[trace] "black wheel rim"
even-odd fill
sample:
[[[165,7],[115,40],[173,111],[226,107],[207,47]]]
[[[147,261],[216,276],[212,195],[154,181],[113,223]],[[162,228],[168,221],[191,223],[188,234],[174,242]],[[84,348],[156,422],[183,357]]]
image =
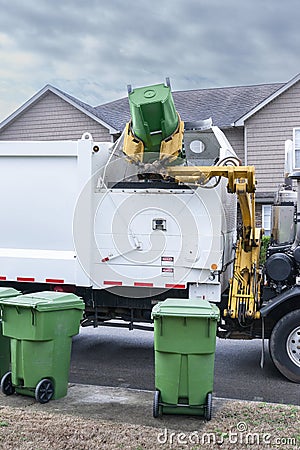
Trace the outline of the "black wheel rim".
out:
[[[53,397],[54,391],[53,382],[52,384],[51,380],[46,379],[41,381],[37,387],[36,398],[40,403],[46,403]]]
[[[6,395],[11,395],[14,393],[15,389],[13,385],[12,384],[11,372],[8,372],[8,373],[4,375],[1,381],[1,388],[2,392]]]

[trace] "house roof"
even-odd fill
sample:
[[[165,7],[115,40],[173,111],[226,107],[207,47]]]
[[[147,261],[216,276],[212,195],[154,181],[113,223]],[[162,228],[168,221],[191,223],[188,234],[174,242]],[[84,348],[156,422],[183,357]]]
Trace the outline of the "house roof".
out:
[[[205,89],[179,91],[173,92],[173,96],[176,107],[183,121],[191,121],[202,120],[211,117],[213,121],[213,124],[222,128],[232,127],[235,122],[285,85],[282,83],[275,83],[271,84],[267,84],[247,86],[232,87]],[[128,99],[124,98],[96,107],[95,108],[105,122],[112,124],[111,125],[121,131],[130,117]]]
[[[300,73],[296,75],[296,76],[286,83],[279,86],[277,90],[264,99],[253,108],[247,112],[236,121],[235,121],[234,125],[237,126],[243,126],[245,121],[265,106],[287,90],[295,84],[300,80]]]
[[[211,117],[214,125],[224,128],[236,126],[243,126],[245,121],[254,114],[288,89],[293,85],[300,80],[300,73],[287,83],[276,83],[244,86],[176,91],[173,94],[174,101],[177,109],[183,121],[193,121],[202,120]],[[59,96],[66,101],[104,126],[113,134],[122,131],[126,123],[130,118],[128,98],[126,97],[104,104],[94,107],[50,85],[48,84],[0,124],[0,130],[6,126],[45,94],[50,91]]]
[[[19,108],[13,113],[0,123],[0,130],[8,125],[29,108],[35,103],[48,93],[51,92],[57,95],[61,98],[66,101],[70,104],[102,125],[109,130],[109,132],[113,134],[119,131],[114,127],[102,120],[102,119],[94,107],[91,106],[53,86],[48,84],[39,91]]]

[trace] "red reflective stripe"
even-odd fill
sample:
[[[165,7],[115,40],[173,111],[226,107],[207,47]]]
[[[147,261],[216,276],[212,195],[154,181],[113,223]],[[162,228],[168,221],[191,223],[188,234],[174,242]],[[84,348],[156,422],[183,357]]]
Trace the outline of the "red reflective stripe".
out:
[[[118,281],[104,281],[104,285],[109,285],[122,286],[122,282]]]
[[[3,276],[0,276],[0,281],[4,281],[8,278],[7,277]]]
[[[168,288],[181,289],[185,289],[185,285],[179,284],[166,284],[165,287]]]
[[[53,279],[47,278],[45,281],[48,283],[53,283],[64,284],[64,280],[60,279]]]
[[[139,287],[153,287],[153,283],[141,282],[134,282],[134,286]]]
[[[34,282],[35,280],[35,278],[23,277],[17,277],[17,281],[22,282]]]

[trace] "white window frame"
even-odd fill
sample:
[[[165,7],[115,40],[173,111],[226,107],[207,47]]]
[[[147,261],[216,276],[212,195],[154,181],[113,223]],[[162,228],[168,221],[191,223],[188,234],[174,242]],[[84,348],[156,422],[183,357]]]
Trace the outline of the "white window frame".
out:
[[[298,128],[293,128],[293,167],[296,168],[300,168],[300,127],[296,127]],[[296,164],[296,152],[298,152],[299,156],[299,164]]]
[[[272,235],[271,234],[271,230],[272,226],[271,219],[272,206],[269,204],[264,204],[266,205],[262,205],[262,227],[265,231],[265,235],[268,236]]]

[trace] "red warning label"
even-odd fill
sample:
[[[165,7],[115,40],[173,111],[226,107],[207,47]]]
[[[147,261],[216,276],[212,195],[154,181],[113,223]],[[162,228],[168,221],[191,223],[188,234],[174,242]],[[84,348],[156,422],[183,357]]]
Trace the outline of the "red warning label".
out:
[[[161,259],[161,265],[173,265],[174,263],[174,257],[172,256],[162,256]]]

